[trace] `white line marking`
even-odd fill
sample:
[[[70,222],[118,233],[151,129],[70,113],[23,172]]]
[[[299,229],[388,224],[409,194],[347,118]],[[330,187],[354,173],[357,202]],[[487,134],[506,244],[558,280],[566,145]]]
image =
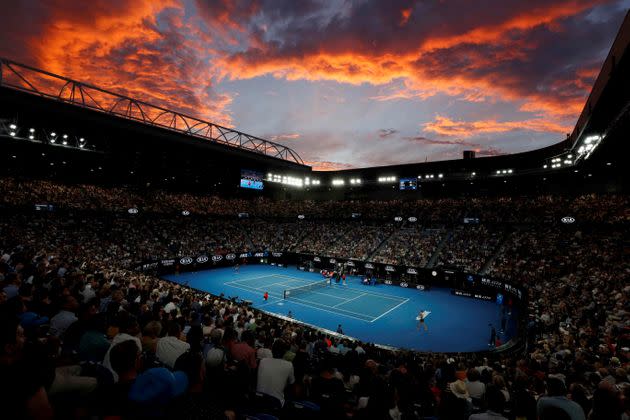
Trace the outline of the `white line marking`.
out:
[[[352,298],[340,303],[333,306],[333,308],[337,308],[336,307],[347,303],[357,299],[365,295],[366,294],[361,294],[357,296],[353,298]]]
[[[274,275],[263,275],[265,276],[260,276],[242,279],[235,280],[233,281],[223,283],[225,284],[230,284],[235,283],[252,280],[270,277],[277,277]]]
[[[300,303],[299,300],[301,299],[292,298],[287,300],[287,302],[289,302],[308,307],[312,309],[320,310],[326,312],[332,313],[336,315],[346,316],[347,317],[352,318],[366,322],[372,322],[372,321],[346,314],[342,312],[331,311],[329,310],[314,306],[311,305],[313,304],[304,303]],[[363,314],[354,313],[359,315]],[[349,311],[346,312],[355,313]],[[304,301],[307,302],[309,301]]]
[[[379,316],[371,321],[369,322],[375,322],[375,321],[389,313],[405,303],[409,301],[409,299],[405,299],[404,301],[397,305],[392,308]]]

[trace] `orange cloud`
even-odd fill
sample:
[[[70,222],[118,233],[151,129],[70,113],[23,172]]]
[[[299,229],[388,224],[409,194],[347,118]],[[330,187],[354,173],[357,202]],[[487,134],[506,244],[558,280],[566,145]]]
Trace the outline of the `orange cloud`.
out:
[[[409,8],[401,10],[401,19],[399,25],[400,26],[405,26],[408,22],[411,16],[412,12],[412,8]]]
[[[570,131],[570,127],[564,126],[548,121],[538,119],[534,119],[521,121],[503,121],[489,120],[467,121],[455,121],[447,117],[437,116],[433,122],[423,124],[423,130],[444,136],[465,138],[475,136],[482,134],[499,133],[503,133],[518,130],[525,130],[542,132],[565,133]]]
[[[352,169],[356,167],[346,163],[326,161],[321,161],[315,160],[313,161],[305,161],[306,165],[312,166],[314,171],[333,171],[347,169]]]
[[[27,40],[38,65],[46,70],[158,105],[201,117],[223,125],[231,125],[231,117],[227,111],[232,99],[230,95],[217,93],[213,88],[211,71],[206,63],[207,57],[199,40],[185,38],[181,33],[184,28],[182,4],[175,0],[140,0],[113,4],[109,2],[95,0],[90,3],[90,8],[75,11],[70,7],[52,8],[50,20],[44,25],[42,38]]]

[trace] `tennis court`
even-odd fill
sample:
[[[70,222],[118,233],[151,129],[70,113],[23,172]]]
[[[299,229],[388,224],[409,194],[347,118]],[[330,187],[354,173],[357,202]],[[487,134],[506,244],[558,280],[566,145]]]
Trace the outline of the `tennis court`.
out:
[[[263,294],[266,290],[272,298],[283,298],[286,290],[286,298],[292,302],[319,309],[319,310],[369,322],[373,322],[409,301],[409,299],[368,291],[360,291],[338,284],[330,285],[327,280],[311,281],[281,274],[272,274],[268,275],[246,278],[225,283],[231,287]]]
[[[216,295],[222,294],[226,297],[251,301],[253,307],[273,314],[292,317],[297,320],[335,332],[341,324],[344,333],[367,342],[425,351],[458,352],[486,350],[490,334],[489,323],[500,325],[500,312],[496,303],[455,296],[447,288],[433,288],[429,291],[420,291],[410,288],[380,284],[375,286],[363,285],[358,277],[348,277],[346,286],[339,284],[325,285],[321,274],[298,270],[294,267],[289,268],[266,265],[241,266],[239,273],[232,268],[220,268],[196,272],[189,272],[165,276],[168,280]],[[417,316],[420,310],[430,313],[425,323],[429,331],[418,328]],[[267,301],[263,299],[264,292],[270,293]],[[289,294],[284,298],[285,290]]]

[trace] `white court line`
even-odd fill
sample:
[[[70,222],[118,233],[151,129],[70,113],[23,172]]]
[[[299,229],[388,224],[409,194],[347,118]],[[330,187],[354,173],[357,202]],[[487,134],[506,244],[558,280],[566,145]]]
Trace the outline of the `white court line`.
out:
[[[340,303],[333,306],[333,308],[335,308],[340,305],[342,305],[349,302],[357,299],[365,295],[366,294],[361,294],[357,296],[353,298],[352,298]]]
[[[405,299],[404,301],[397,305],[392,308],[379,316],[371,321],[369,322],[373,322],[377,320],[385,315],[389,313],[400,306],[409,301],[409,299]]]
[[[368,320],[354,316],[341,312],[332,311],[315,306],[314,306],[308,301],[302,301],[308,303],[303,303],[297,302],[302,299],[291,298],[286,301],[293,303],[311,308],[312,309],[320,310],[326,312],[332,313],[332,314],[344,316],[366,322],[373,322]],[[346,312],[352,313],[358,315],[364,315],[354,312],[348,311]],[[346,311],[343,308],[342,311]]]
[[[278,277],[275,275],[263,275],[265,276],[260,276],[248,278],[241,279],[228,282],[223,283],[225,284],[229,284],[252,280],[270,277]]]
[[[345,290],[348,290],[359,293],[363,293],[369,295],[379,296],[390,299],[400,301],[406,299],[404,298],[395,296],[376,292],[368,291],[360,291],[355,288],[346,286],[342,286],[334,284],[331,284],[331,286]],[[279,274],[275,276],[289,278],[301,281],[302,282],[310,282],[310,281],[289,276]]]
[[[319,310],[356,319],[366,322],[373,322],[368,320],[354,316],[341,312],[332,311],[318,307],[319,306],[314,306],[313,302],[308,301],[296,298],[292,298],[287,301],[311,308],[312,309]],[[242,287],[231,285],[230,287],[250,292],[254,292],[254,290],[249,289]],[[339,310],[341,311],[347,312],[358,315],[364,315],[354,312],[341,309]],[[277,296],[273,296],[278,298],[278,301],[282,301],[283,299]],[[273,302],[269,302],[262,305],[267,305]],[[305,303],[300,303],[299,301],[307,302]]]

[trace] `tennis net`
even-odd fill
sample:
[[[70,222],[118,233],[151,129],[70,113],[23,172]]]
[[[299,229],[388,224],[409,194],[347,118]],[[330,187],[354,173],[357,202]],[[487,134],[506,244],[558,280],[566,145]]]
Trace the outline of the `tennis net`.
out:
[[[283,290],[283,298],[286,299],[298,296],[304,293],[322,288],[324,288],[330,284],[330,280],[325,280],[316,282],[303,286]]]

